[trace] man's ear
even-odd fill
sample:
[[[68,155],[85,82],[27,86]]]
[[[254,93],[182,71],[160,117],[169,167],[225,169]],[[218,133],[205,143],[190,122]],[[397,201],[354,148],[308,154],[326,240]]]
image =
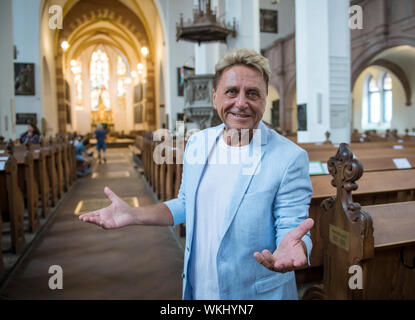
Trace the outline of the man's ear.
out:
[[[212,88],[212,100],[214,109],[217,110],[215,100],[216,102],[216,99],[217,95],[215,90],[216,89]]]

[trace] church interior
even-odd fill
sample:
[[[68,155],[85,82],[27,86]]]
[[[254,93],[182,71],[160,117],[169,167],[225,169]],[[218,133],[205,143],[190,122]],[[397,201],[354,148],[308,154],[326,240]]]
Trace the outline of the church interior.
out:
[[[153,153],[161,139],[155,139],[158,129],[168,130],[175,137],[218,125],[221,121],[213,106],[211,96],[216,62],[231,48],[252,48],[269,60],[271,72],[262,123],[307,151],[313,192],[309,214],[316,222],[311,232],[313,247],[308,267],[295,271],[299,299],[415,299],[415,0],[6,0],[0,0],[0,244],[0,299],[98,299],[181,300],[186,226],[126,228],[108,231],[79,221],[78,216],[111,204],[103,191],[106,185],[133,207],[150,205],[178,197],[183,166],[179,163],[155,163]],[[102,163],[95,131],[105,129],[107,150]],[[75,145],[83,140],[90,162],[86,165],[77,158]],[[30,129],[38,132],[39,140],[27,139]]]

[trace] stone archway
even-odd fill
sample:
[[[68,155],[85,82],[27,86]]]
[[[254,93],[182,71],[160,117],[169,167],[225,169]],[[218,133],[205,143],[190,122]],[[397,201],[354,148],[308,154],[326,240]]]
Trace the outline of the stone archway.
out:
[[[138,16],[119,0],[115,6],[113,0],[102,0],[98,2],[94,1],[81,1],[76,3],[69,9],[64,18],[64,22],[65,28],[60,32],[56,33],[55,38],[56,76],[57,98],[59,129],[60,132],[65,132],[67,123],[65,107],[64,76],[65,54],[60,46],[61,42],[70,38],[72,34],[83,28],[87,28],[96,23],[104,21],[112,24],[117,27],[120,31],[132,36],[135,42],[141,46],[149,48],[149,53],[145,59],[147,69],[146,88],[146,110],[145,119],[150,129],[154,128],[156,124],[155,82],[154,67],[154,53],[151,45],[151,41],[144,25]]]

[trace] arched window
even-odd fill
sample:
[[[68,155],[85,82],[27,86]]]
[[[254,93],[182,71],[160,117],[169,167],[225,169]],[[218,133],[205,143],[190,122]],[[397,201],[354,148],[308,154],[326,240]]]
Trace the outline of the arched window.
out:
[[[384,129],[389,128],[392,120],[392,112],[393,108],[392,103],[392,79],[390,73],[381,73],[378,82],[371,74],[369,77],[366,84],[366,94],[367,102],[363,104],[368,107],[363,110],[362,117],[362,121],[364,129]]]
[[[127,73],[127,69],[126,64],[121,56],[117,56],[117,78],[118,76],[117,85],[117,95],[119,98],[123,98],[125,96],[126,92],[125,81]]]
[[[381,100],[380,91],[375,80],[371,75],[368,82],[368,123],[379,123],[381,119]]]
[[[105,51],[101,49],[97,49],[92,53],[90,67],[90,78],[92,90],[91,91],[91,109],[95,111],[98,110],[98,105],[103,104],[106,110],[110,110],[110,98],[108,90],[109,86],[109,60],[108,56]]]
[[[383,79],[383,96],[384,116],[384,122],[388,122],[390,123],[392,119],[392,79],[389,73],[385,73]]]

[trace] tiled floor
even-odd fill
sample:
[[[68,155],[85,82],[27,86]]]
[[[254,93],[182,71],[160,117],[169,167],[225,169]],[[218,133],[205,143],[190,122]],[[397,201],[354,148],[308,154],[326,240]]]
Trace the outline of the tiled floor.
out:
[[[124,198],[137,197],[139,205],[143,206],[154,203],[155,199],[148,185],[132,166],[130,150],[126,149],[109,149],[108,154],[108,163],[94,166],[94,172],[98,173],[96,178],[87,177],[78,179],[52,217],[51,221],[7,283],[0,295],[0,299],[181,299],[181,275],[183,263],[183,252],[172,228],[162,227],[130,227],[114,230],[104,230],[91,224],[81,222],[74,213],[81,200],[100,199],[106,198],[103,190],[105,186],[110,187],[115,193]],[[63,273],[63,289],[50,289],[48,283],[53,274],[49,274],[49,268],[54,265],[61,266]],[[128,172],[129,176],[117,175],[116,172]]]

